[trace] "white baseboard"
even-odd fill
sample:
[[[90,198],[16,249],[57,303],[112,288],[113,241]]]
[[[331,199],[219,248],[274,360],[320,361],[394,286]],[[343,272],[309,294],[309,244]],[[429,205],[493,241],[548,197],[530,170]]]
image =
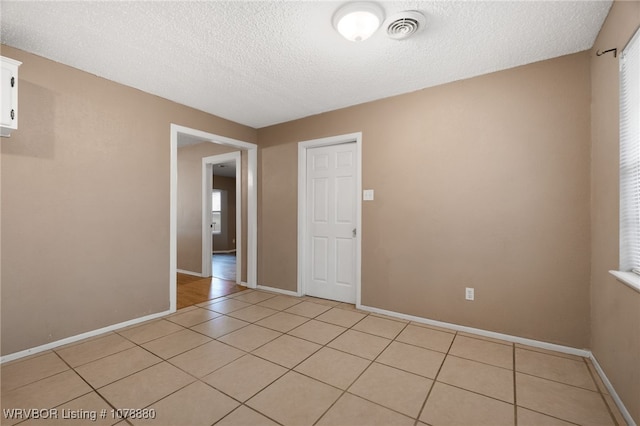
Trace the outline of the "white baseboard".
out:
[[[598,374],[602,380],[606,387],[610,395],[613,399],[625,420],[629,426],[637,426],[634,420],[631,416],[627,409],[615,390],[613,386],[607,377],[604,371],[599,364],[592,352],[590,358]]]
[[[177,269],[177,273],[200,277],[203,277],[202,273],[198,272],[189,271],[187,270]]]
[[[167,310],[159,313],[153,314],[105,327],[62,339],[57,341],[18,352],[0,357],[0,364],[42,352],[71,343],[91,337],[92,337],[122,328],[165,316],[176,311]]]
[[[492,338],[499,339],[530,346],[584,357],[589,358],[592,353],[586,349],[578,349],[566,346],[539,341],[480,329],[444,322],[394,312],[372,307],[362,305],[358,305],[357,308],[366,311],[383,314],[389,316],[408,320],[416,322],[469,333]]]
[[[366,311],[382,314],[389,316],[443,328],[475,334],[480,336],[489,337],[530,346],[583,357],[588,358],[592,361],[597,372],[617,406],[629,426],[637,426],[636,424],[601,367],[590,350],[584,349],[578,349],[566,346],[515,336],[449,323],[414,316],[362,305],[358,305],[357,308]]]
[[[233,249],[229,250],[216,250],[212,251],[212,254],[226,254],[235,253],[236,251],[236,249]]]
[[[258,285],[257,284],[256,289],[272,292],[286,295],[291,296],[298,297],[300,296],[297,292],[293,291],[285,290],[277,288],[262,285]]]
[[[590,350],[574,348],[490,331],[409,315],[359,304],[355,307],[361,310],[385,315],[415,322],[468,333],[522,344],[530,346],[588,358],[592,361],[596,370],[629,426],[637,426],[636,424],[593,354]],[[42,352],[84,339],[168,315],[176,311],[169,310],[145,316],[66,338],[33,348],[0,357],[0,364]],[[297,297],[302,296],[296,292],[257,284],[256,289]],[[246,282],[239,284],[249,288]]]

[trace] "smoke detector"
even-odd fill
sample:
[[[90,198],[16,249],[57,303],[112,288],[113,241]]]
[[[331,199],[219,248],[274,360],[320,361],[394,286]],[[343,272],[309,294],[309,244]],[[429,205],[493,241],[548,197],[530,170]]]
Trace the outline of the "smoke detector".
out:
[[[391,38],[399,40],[408,38],[419,31],[425,26],[426,20],[423,14],[417,11],[404,11],[391,16],[387,19],[385,23],[387,35]]]

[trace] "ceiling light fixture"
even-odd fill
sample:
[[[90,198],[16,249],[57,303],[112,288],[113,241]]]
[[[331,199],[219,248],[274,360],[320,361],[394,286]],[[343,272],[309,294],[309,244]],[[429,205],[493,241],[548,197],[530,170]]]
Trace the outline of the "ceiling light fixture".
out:
[[[335,12],[333,19],[333,23],[334,27],[342,36],[351,41],[363,41],[371,37],[380,26],[384,18],[384,12],[380,6],[375,3],[369,2],[352,2],[344,5]]]

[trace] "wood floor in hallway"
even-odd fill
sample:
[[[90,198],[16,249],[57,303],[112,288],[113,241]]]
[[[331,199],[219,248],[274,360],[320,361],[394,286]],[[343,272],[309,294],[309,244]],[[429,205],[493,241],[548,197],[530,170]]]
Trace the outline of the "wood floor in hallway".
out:
[[[212,255],[212,276],[224,280],[235,281],[237,276],[236,271],[236,253],[217,253]]]
[[[235,282],[214,277],[208,278],[203,278],[185,274],[177,273],[177,309],[179,309],[190,306],[220,297],[244,290],[246,288],[236,284]]]

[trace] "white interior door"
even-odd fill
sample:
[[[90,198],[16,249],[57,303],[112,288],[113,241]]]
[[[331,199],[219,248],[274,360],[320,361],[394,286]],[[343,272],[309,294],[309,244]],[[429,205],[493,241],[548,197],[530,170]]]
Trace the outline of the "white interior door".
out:
[[[356,142],[308,149],[307,154],[306,197],[307,226],[306,251],[305,291],[307,295],[351,303],[356,302],[356,207],[357,193],[356,160]]]

